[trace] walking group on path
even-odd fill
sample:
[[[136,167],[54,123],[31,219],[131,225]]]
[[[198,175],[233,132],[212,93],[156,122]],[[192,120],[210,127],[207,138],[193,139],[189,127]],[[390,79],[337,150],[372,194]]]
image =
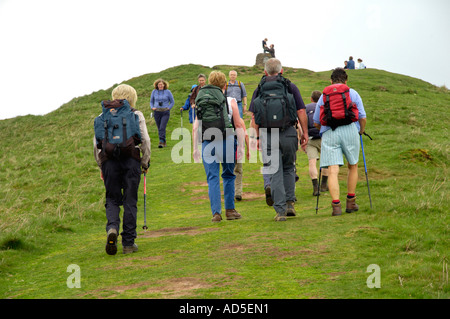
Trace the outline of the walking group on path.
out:
[[[263,166],[261,170],[263,177],[266,203],[275,209],[275,221],[286,221],[288,216],[296,216],[295,204],[296,162],[299,145],[307,153],[314,197],[329,189],[331,197],[332,216],[342,215],[338,178],[339,167],[344,165],[344,155],[348,164],[348,179],[345,211],[349,213],[357,211],[356,197],[357,169],[360,148],[359,137],[365,131],[366,115],[361,98],[357,92],[347,86],[347,72],[342,68],[336,68],[331,75],[331,84],[322,91],[312,91],[310,104],[305,105],[298,87],[284,76],[281,61],[272,57],[265,64],[264,75],[252,95],[251,103],[247,109],[247,94],[244,83],[237,80],[237,71],[231,70],[227,81],[225,74],[219,71],[212,71],[208,78],[203,74],[198,75],[198,85],[193,85],[184,106],[179,111],[189,110],[189,120],[192,126],[193,157],[195,162],[202,162],[204,167],[213,222],[220,222],[222,218],[220,180],[222,176],[226,220],[242,219],[242,214],[236,211],[235,200],[242,200],[242,189],[243,163],[249,159],[249,149],[257,149],[262,152]],[[124,208],[122,239],[123,253],[131,253],[138,250],[136,243],[137,199],[141,174],[146,174],[150,164],[150,141],[143,113],[135,109],[137,98],[136,90],[128,85],[122,84],[113,89],[111,101],[101,101],[102,112],[94,121],[94,153],[106,191],[106,252],[111,255],[116,254],[120,225],[120,205]],[[174,99],[167,81],[159,79],[154,82],[150,103],[158,130],[160,148],[166,147],[166,129]],[[243,118],[248,109],[251,114],[251,124],[247,132]],[[320,157],[320,170],[318,174],[316,164]]]

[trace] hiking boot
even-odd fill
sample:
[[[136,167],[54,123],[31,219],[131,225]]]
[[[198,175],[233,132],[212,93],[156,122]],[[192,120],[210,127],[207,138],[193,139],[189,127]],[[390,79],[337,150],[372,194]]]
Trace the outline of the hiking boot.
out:
[[[227,220],[231,220],[240,219],[242,216],[234,209],[226,209],[226,218]]]
[[[285,212],[279,213],[278,212],[274,219],[276,221],[286,221],[287,217],[286,219],[286,210]]]
[[[317,179],[313,179],[312,181],[313,187],[313,196],[319,196],[319,187]]]
[[[356,203],[356,197],[352,198],[351,199],[347,198],[346,203],[346,212],[349,213],[355,212],[358,211],[359,207]]]
[[[327,180],[328,176],[322,176],[322,179],[320,187],[320,192],[324,192],[329,191],[328,185],[327,184]]]
[[[158,148],[163,148],[163,144],[164,143],[160,142],[159,141]]]
[[[217,213],[216,213],[213,215],[212,222],[220,222],[222,219],[221,214]]]
[[[341,203],[337,204],[332,203],[332,216],[338,216],[342,215]]]
[[[265,188],[266,204],[269,206],[273,206],[274,203],[272,198],[271,195],[271,188],[272,187],[268,186]]]
[[[296,212],[294,206],[294,202],[292,201],[287,201],[287,206],[286,215],[289,216],[296,216]]]
[[[123,246],[123,254],[126,254],[136,252],[138,251],[138,247],[137,244],[134,243],[132,246]]]
[[[117,230],[113,228],[110,228],[107,233],[107,240],[105,249],[107,254],[110,255],[115,255],[117,252],[117,239],[118,235],[117,234]]]
[[[240,195],[236,195],[235,198],[237,201],[241,201],[242,200],[242,196]]]

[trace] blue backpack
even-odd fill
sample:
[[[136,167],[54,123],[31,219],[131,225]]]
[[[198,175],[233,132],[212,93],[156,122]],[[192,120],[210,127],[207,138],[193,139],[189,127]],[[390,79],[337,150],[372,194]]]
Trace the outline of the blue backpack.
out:
[[[127,100],[116,100],[112,101],[101,101],[102,113],[94,121],[95,138],[97,143],[97,148],[102,150],[102,155],[106,155],[107,159],[120,159],[130,157],[140,158],[140,153],[136,146],[141,143],[141,134],[139,124],[139,118],[132,108]]]

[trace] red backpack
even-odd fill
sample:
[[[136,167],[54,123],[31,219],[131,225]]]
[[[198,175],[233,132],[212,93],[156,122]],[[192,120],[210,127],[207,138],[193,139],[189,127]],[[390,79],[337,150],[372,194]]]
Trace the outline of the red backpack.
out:
[[[348,85],[343,84],[334,84],[325,88],[323,92],[323,101],[324,105],[320,107],[320,122],[322,126],[328,126],[335,130],[339,126],[347,125],[357,121],[359,117],[359,113],[356,104],[351,101]]]

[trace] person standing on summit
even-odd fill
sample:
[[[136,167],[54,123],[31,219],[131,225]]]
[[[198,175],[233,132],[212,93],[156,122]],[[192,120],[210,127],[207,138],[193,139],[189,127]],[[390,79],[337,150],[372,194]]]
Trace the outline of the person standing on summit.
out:
[[[269,47],[268,49],[267,43],[268,39],[266,37],[263,41],[262,39],[262,44],[263,50],[264,52],[262,53],[270,52],[269,51]]]

